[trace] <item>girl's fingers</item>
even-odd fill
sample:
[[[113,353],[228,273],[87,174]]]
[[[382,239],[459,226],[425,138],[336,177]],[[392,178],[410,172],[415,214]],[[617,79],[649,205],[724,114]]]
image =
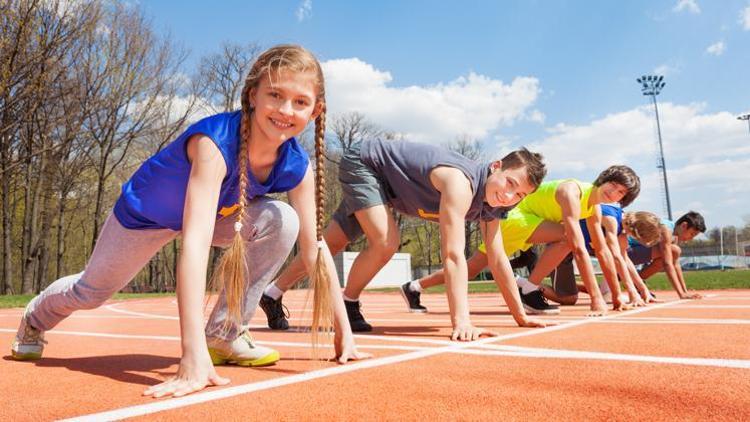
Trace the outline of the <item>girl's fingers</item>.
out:
[[[194,382],[188,382],[180,383],[175,389],[173,393],[173,397],[181,397],[191,393],[199,391],[205,388],[205,384],[193,381]]]
[[[222,377],[217,374],[214,374],[209,377],[209,381],[212,385],[217,386],[221,386],[229,384],[232,381],[228,378]]]
[[[174,381],[174,377],[170,377],[165,381],[159,384],[150,387],[146,390],[144,391],[143,395],[148,396],[153,395],[165,389],[170,384]]]

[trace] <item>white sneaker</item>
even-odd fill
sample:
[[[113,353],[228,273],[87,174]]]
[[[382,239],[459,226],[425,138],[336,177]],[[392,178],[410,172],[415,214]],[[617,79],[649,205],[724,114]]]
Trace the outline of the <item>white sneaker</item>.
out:
[[[208,338],[207,340],[209,353],[214,365],[233,364],[241,366],[265,366],[272,365],[280,359],[279,352],[273,349],[255,344],[249,332],[246,330],[232,342],[216,338]]]
[[[11,358],[21,361],[26,360],[36,360],[41,359],[44,347],[47,343],[44,339],[44,332],[35,328],[28,324],[25,312],[11,348]]]

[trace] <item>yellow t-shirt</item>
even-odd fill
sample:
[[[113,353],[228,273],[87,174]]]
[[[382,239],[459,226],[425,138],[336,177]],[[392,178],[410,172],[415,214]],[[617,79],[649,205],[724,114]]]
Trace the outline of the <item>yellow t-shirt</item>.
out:
[[[520,202],[516,208],[520,212],[526,214],[533,214],[547,221],[558,222],[562,222],[562,209],[555,197],[556,190],[561,183],[571,181],[578,185],[582,193],[580,200],[580,208],[581,212],[580,219],[586,219],[595,213],[595,207],[588,204],[593,188],[591,183],[582,182],[575,179],[560,179],[542,183],[535,192],[527,196]]]

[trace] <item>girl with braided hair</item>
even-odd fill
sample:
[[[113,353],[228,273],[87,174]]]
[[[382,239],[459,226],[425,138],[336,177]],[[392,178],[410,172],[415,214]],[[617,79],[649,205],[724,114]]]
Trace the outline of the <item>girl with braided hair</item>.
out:
[[[330,253],[322,239],[324,184],[323,154],[326,106],[323,75],[319,62],[310,52],[299,46],[282,45],[267,50],[255,61],[242,89],[242,110],[210,116],[192,125],[172,143],[142,164],[126,184],[105,224],[85,271],[56,281],[28,304],[12,347],[12,356],[17,360],[40,359],[45,342],[42,336],[77,309],[95,309],[128,283],[161,247],[181,234],[182,246],[177,268],[177,292],[183,353],[177,375],[144,391],[154,397],[186,395],[212,385],[225,385],[230,381],[218,375],[212,364],[232,363],[244,366],[262,366],[275,363],[279,358],[278,351],[256,344],[246,330],[264,289],[289,254],[296,238],[299,242],[301,256],[314,284],[313,345],[318,344],[317,332],[336,326],[335,346],[338,362],[369,357],[356,349],[347,318],[332,319],[333,311],[344,316],[344,306]],[[227,247],[211,281],[222,289],[204,330],[203,313],[209,250],[211,245]],[[295,139],[310,121],[315,121],[316,169],[310,168],[308,156]],[[287,192],[291,206],[263,195],[276,192]]]

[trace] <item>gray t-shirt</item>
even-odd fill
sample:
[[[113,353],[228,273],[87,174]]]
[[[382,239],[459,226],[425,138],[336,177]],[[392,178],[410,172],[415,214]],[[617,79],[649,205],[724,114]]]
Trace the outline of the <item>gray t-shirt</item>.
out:
[[[444,148],[422,143],[399,141],[370,140],[362,143],[360,157],[362,162],[374,172],[383,184],[390,204],[394,209],[404,214],[434,221],[439,221],[440,192],[431,184],[429,174],[435,168],[441,166],[453,167],[462,171],[470,182],[473,194],[472,203],[465,217],[469,221],[487,221],[504,218],[511,208],[494,208],[484,202],[485,187],[489,171],[489,163],[481,163]]]

